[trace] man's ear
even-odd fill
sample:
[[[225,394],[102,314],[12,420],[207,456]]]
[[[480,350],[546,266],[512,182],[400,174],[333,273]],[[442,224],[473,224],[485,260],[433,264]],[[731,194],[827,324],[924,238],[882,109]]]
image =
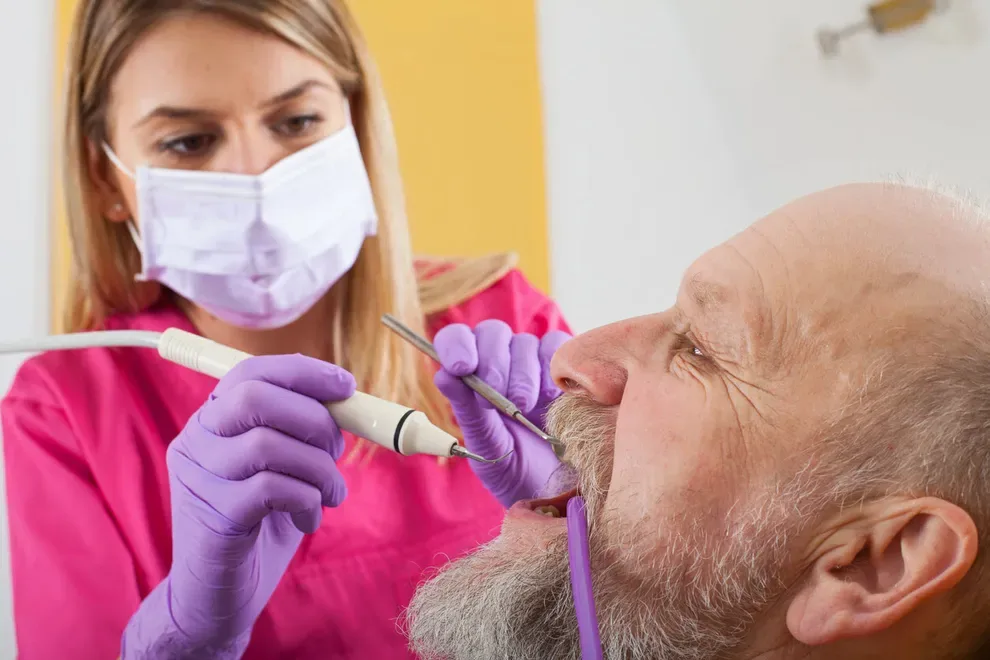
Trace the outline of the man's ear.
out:
[[[109,161],[100,145],[95,144],[94,140],[86,139],[87,173],[93,184],[100,213],[107,220],[113,222],[124,222],[131,218],[124,197],[119,188],[114,173],[110,170],[113,166]]]
[[[885,503],[869,516],[836,533],[837,545],[816,560],[807,579],[788,606],[787,627],[795,639],[806,645],[823,645],[846,639],[876,634],[891,627],[929,598],[952,589],[963,578],[974,562],[978,544],[976,527],[969,515],[957,506],[936,497]]]

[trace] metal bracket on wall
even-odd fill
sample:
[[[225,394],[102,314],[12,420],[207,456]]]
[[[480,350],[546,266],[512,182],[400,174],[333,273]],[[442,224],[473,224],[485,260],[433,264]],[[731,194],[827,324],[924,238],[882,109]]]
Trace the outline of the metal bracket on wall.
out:
[[[900,31],[921,24],[932,15],[943,11],[948,8],[951,0],[883,0],[867,7],[866,17],[861,21],[839,29],[820,29],[817,34],[817,39],[822,55],[829,58],[838,54],[840,43],[851,36],[868,30],[880,35]]]

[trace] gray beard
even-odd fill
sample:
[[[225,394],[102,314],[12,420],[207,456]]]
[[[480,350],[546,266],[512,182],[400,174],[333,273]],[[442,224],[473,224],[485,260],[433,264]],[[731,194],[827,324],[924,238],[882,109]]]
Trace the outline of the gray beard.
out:
[[[594,590],[605,659],[708,660],[727,657],[742,644],[756,615],[785,590],[777,569],[783,564],[788,535],[765,510],[752,514],[729,535],[716,540],[689,522],[684,533],[666,539],[666,546],[657,560],[630,562],[628,544],[621,565],[592,533]],[[580,660],[579,637],[572,598],[565,534],[559,535],[541,555],[511,553],[498,539],[471,555],[454,562],[419,589],[408,611],[409,636],[413,650],[423,658],[451,660]],[[624,569],[634,565],[637,576]]]
[[[789,552],[806,521],[805,513],[820,512],[824,504],[816,487],[822,483],[813,469],[799,469],[781,483],[768,484],[752,501],[724,509],[686,500],[682,515],[659,524],[645,518],[632,529],[620,529],[603,517],[612,467],[611,453],[615,424],[614,412],[577,397],[564,395],[550,408],[549,432],[564,440],[575,468],[563,471],[550,490],[558,494],[579,479],[589,515],[593,586],[604,656],[611,660],[714,660],[732,657],[746,641],[756,616],[784,593]],[[412,649],[424,658],[450,660],[576,660],[580,658],[579,640],[570,582],[566,534],[562,531],[540,552],[521,552],[501,537],[468,556],[453,562],[418,590],[408,610],[406,622]]]

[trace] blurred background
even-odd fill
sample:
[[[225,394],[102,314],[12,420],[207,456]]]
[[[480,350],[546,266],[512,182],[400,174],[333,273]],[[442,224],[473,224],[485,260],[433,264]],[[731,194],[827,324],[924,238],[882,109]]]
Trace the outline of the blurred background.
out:
[[[514,249],[529,280],[554,296],[577,331],[664,308],[673,300],[681,272],[703,251],[795,196],[843,182],[901,174],[931,176],[982,195],[990,195],[986,158],[990,150],[990,93],[984,83],[990,70],[990,0],[957,0],[912,28],[881,36],[867,30],[843,40],[831,57],[823,54],[817,32],[863,21],[869,5],[856,0],[789,2],[782,0],[394,0],[351,0],[381,69],[396,125],[415,247],[422,254],[467,256]],[[69,261],[55,180],[62,63],[74,0],[0,0],[0,71],[6,95],[0,106],[0,279],[3,283],[0,341],[52,332]],[[16,657],[10,602],[7,525],[0,507],[0,658]],[[0,360],[0,391],[6,391],[19,361]]]

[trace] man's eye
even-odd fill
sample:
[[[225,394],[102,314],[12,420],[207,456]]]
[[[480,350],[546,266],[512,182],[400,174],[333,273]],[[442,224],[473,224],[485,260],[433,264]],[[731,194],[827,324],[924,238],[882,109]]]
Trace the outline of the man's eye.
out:
[[[691,338],[684,334],[677,334],[676,348],[677,352],[689,354],[694,357],[702,358],[706,357],[705,352],[701,350]]]

